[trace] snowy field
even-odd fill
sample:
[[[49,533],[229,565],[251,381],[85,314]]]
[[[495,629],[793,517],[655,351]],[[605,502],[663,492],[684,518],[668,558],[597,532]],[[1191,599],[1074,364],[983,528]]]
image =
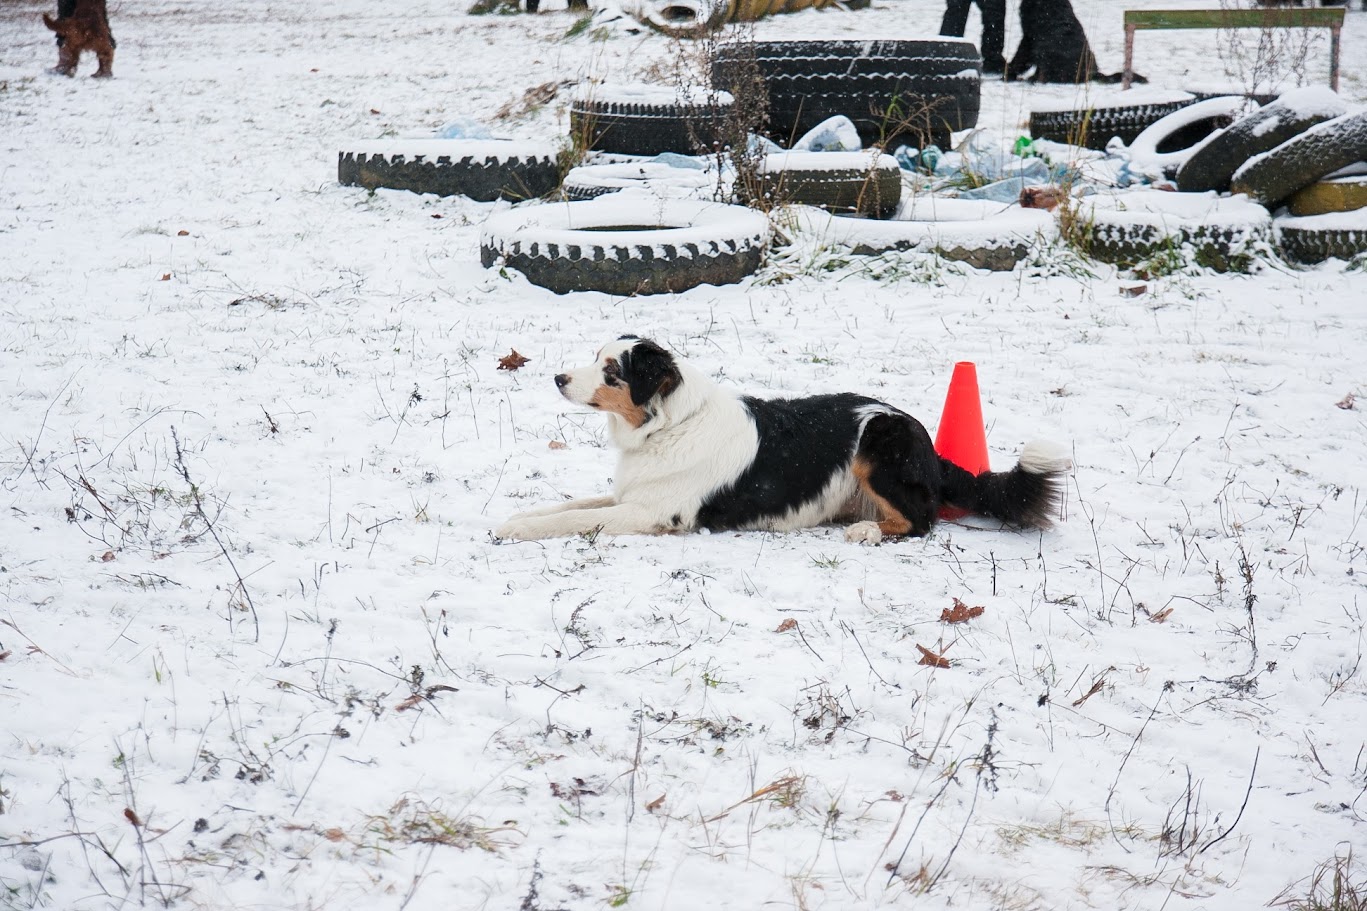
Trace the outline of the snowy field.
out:
[[[656,33],[568,34],[576,19],[558,3],[538,16],[466,16],[463,3],[111,1],[115,80],[48,76],[57,55],[35,0],[3,0],[0,25],[0,908],[384,909],[1259,908],[1350,848],[1367,861],[1367,278],[1337,262],[1301,271],[1270,261],[1253,275],[1176,274],[1129,298],[1112,268],[1080,265],[1061,248],[1011,273],[985,273],[919,256],[824,271],[781,256],[745,284],[628,300],[592,293],[561,297],[478,264],[478,226],[500,205],[337,186],[336,153],[351,140],[421,135],[462,116],[514,138],[562,138],[573,82],[666,71],[677,45]],[[860,391],[893,401],[935,427],[954,361],[976,361],[994,468],[1008,468],[1027,439],[1060,440],[1076,459],[1060,524],[1041,534],[946,522],[925,540],[847,545],[840,529],[496,544],[488,531],[510,513],[565,496],[604,493],[614,466],[600,418],[567,409],[550,378],[624,331],[654,337],[729,385],[760,394]],[[761,22],[758,36],[911,37],[937,30],[940,3],[876,0],[871,10],[798,13]],[[1136,67],[1163,89],[1222,80],[1214,32],[1140,33]],[[985,83],[982,127],[1014,139],[1034,104],[1111,91]],[[1190,0],[1076,1],[1104,71],[1121,68],[1121,7],[1211,6]],[[1342,94],[1367,102],[1367,13],[1348,12]],[[940,621],[957,599],[983,613],[961,625]],[[523,111],[524,91],[550,83],[555,97]],[[532,359],[516,373],[495,368],[512,348]],[[1310,74],[1327,79],[1327,39]],[[950,661],[930,668],[918,645]]]

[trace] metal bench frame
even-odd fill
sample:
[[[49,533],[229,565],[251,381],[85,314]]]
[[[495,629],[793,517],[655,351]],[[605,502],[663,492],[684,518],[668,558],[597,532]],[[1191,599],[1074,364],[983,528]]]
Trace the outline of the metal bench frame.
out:
[[[1133,81],[1133,53],[1135,30],[1142,29],[1315,28],[1323,27],[1331,30],[1331,56],[1330,87],[1337,92],[1339,85],[1340,36],[1345,13],[1345,8],[1300,9],[1277,8],[1269,9],[1153,10],[1128,10],[1124,11],[1125,51],[1122,89],[1129,89]]]

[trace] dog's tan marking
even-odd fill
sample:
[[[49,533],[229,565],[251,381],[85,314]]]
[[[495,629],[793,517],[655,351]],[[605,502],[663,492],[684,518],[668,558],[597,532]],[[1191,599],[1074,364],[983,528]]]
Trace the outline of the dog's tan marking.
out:
[[[879,517],[878,526],[883,536],[905,536],[912,530],[912,523],[895,507],[873,489],[869,482],[869,478],[873,470],[873,466],[856,456],[850,468],[863,493],[877,508]]]
[[[633,403],[630,390],[626,385],[616,386],[600,385],[589,400],[588,404],[599,409],[619,415],[634,429],[641,427],[646,421],[646,412],[642,407]]]

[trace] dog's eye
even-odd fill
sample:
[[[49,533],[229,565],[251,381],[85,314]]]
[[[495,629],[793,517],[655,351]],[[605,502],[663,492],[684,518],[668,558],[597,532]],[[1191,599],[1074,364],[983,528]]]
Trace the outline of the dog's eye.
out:
[[[603,368],[603,373],[605,377],[615,378],[620,376],[620,368],[616,362],[608,362]]]

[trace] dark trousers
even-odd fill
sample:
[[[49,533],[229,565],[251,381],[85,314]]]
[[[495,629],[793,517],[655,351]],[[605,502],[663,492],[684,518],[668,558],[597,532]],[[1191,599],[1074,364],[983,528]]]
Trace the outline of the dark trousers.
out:
[[[983,21],[983,34],[980,48],[984,63],[984,69],[989,72],[1000,72],[1005,68],[1004,52],[1006,0],[948,0],[940,31],[943,36],[960,37],[964,35],[971,4],[977,4]]]

